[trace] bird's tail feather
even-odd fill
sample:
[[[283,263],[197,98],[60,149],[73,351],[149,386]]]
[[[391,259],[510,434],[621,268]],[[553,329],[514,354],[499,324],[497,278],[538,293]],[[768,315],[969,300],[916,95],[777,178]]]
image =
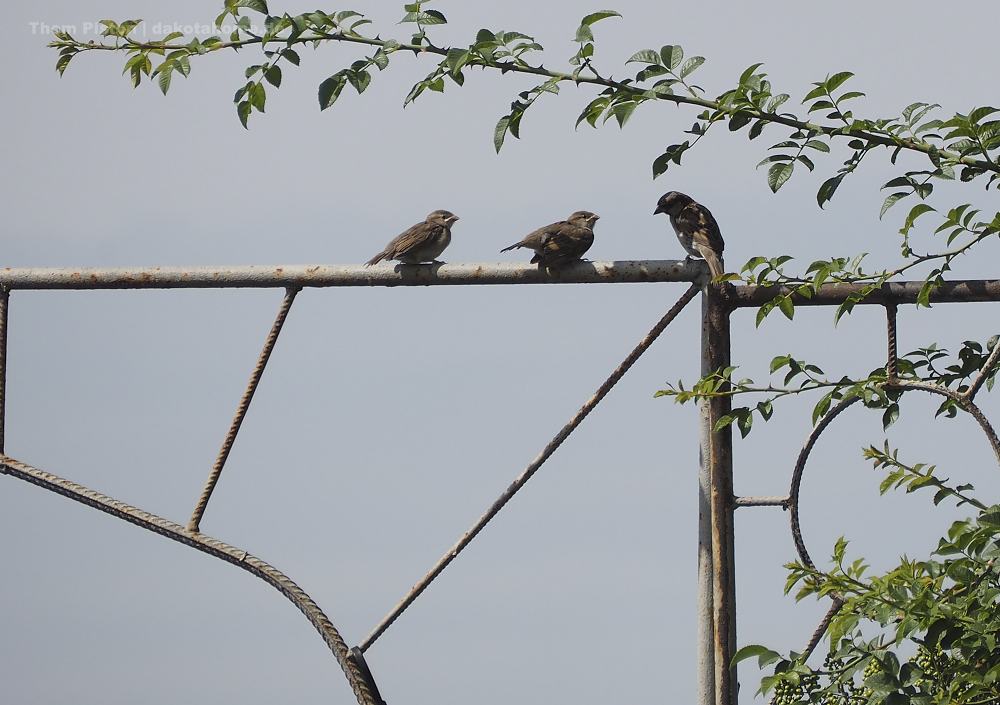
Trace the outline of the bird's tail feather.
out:
[[[721,257],[714,252],[706,249],[702,253],[709,266],[711,273],[713,279],[723,275],[725,272],[723,261]]]
[[[506,252],[517,248],[523,246],[520,242],[515,244],[508,247],[502,249],[500,252]]]
[[[383,251],[378,254],[370,260],[365,263],[365,266],[371,266],[376,264],[383,260],[388,258],[389,252]]]

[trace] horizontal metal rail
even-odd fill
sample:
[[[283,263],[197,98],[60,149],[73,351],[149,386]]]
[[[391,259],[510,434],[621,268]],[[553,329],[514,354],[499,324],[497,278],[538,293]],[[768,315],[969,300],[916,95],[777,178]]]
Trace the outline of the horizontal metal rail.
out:
[[[570,266],[547,270],[528,263],[484,263],[409,265],[379,264],[371,267],[360,265],[258,265],[225,267],[27,268],[0,268],[0,286],[12,289],[137,289],[282,287],[286,288],[511,284],[694,282],[708,273],[707,267],[700,261],[670,260],[579,262]]]
[[[797,306],[823,306],[840,304],[850,297],[859,295],[864,291],[865,284],[824,284],[809,297],[793,293],[790,288],[782,286],[734,286],[726,287],[725,295],[731,308],[757,307],[782,295],[791,294],[791,300]],[[990,301],[1000,301],[1000,280],[966,280],[948,282],[930,291],[930,303]],[[916,303],[919,293],[924,285],[924,281],[900,281],[888,283],[868,294],[859,304]]]

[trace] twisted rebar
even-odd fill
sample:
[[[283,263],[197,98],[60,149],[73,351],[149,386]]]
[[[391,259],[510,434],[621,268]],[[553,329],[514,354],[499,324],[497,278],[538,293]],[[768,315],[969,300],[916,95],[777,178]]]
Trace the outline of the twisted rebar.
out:
[[[288,288],[276,318],[266,340],[229,430],[187,527],[189,531],[198,532],[203,515],[226,462],[275,344],[299,288]]]
[[[246,552],[124,503],[57,476],[4,456],[0,456],[0,473],[26,481],[213,556],[243,569],[268,583],[293,603],[307,618],[321,635],[343,670],[357,698],[359,705],[385,705],[356,662],[350,658],[346,644],[334,626],[314,601],[294,582],[275,568]]]

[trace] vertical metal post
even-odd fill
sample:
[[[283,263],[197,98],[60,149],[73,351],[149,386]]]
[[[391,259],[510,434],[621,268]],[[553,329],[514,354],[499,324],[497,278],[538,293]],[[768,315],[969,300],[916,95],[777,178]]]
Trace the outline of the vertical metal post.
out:
[[[7,339],[9,300],[10,289],[6,286],[0,286],[0,455],[4,455],[6,395]]]
[[[738,689],[735,670],[729,666],[736,650],[734,534],[734,500],[732,470],[732,427],[713,432],[718,420],[731,411],[730,397],[717,397],[703,402],[701,408],[701,441],[699,487],[699,504],[698,705],[736,705]],[[730,309],[719,285],[708,285],[703,292],[702,374],[706,375],[730,366]]]
[[[698,569],[697,638],[697,705],[716,705],[715,691],[714,626],[714,595],[711,506],[711,468],[709,460],[711,456],[712,427],[708,400],[703,400],[700,405],[700,436],[698,490]],[[709,307],[708,298],[703,292],[702,301],[701,361],[700,375],[704,377],[712,371],[709,361]]]

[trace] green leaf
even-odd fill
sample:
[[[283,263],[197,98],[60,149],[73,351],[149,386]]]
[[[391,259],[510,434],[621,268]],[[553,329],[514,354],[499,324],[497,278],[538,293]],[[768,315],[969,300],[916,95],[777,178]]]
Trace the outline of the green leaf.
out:
[[[678,45],[667,45],[662,47],[660,53],[663,64],[672,70],[677,68],[682,62],[684,54],[682,47]]]
[[[737,426],[741,434],[741,438],[746,438],[752,429],[753,417],[747,408],[742,408],[733,411],[738,411]]]
[[[253,84],[248,92],[248,96],[252,107],[263,113],[265,111],[266,91],[262,83],[257,82]]]
[[[237,103],[238,116],[244,128],[248,130],[247,122],[251,109],[251,105],[248,100],[244,100]]]
[[[592,31],[588,25],[582,24],[577,29],[574,40],[575,41],[582,44],[592,42],[594,41],[594,36]]]
[[[760,325],[763,321],[775,307],[775,302],[773,301],[768,301],[761,305],[756,315],[755,326],[759,328]]]
[[[779,309],[789,320],[793,320],[794,316],[794,305],[791,299],[787,294],[776,298],[776,304]]]
[[[981,107],[973,110],[969,115],[968,119],[969,123],[974,124],[981,122],[983,118],[989,115],[1000,111],[1000,109],[989,107]]]
[[[887,430],[898,419],[900,410],[898,403],[891,403],[886,409],[882,418],[883,430]]]
[[[833,93],[837,88],[854,75],[852,72],[840,72],[829,78],[824,83],[824,87],[829,93]]]
[[[813,99],[825,96],[826,92],[822,84],[813,83],[813,85],[817,86],[804,97],[802,101],[803,104]]]
[[[909,195],[907,192],[897,192],[889,195],[885,200],[880,211],[879,218],[881,220],[885,213],[899,200]]]
[[[683,78],[690,74],[705,62],[705,58],[700,56],[696,56],[689,59],[684,63],[679,72],[680,77]]]
[[[751,128],[748,134],[748,138],[751,140],[755,139],[761,134],[764,127],[769,124],[767,120],[759,119],[754,124]]]
[[[620,128],[623,128],[631,116],[638,104],[633,101],[627,101],[616,104],[611,111],[618,123]]]
[[[581,25],[589,26],[601,20],[612,17],[621,17],[620,13],[612,10],[603,10],[586,15],[581,21]]]
[[[847,173],[842,173],[825,181],[817,192],[817,198],[818,204],[822,209],[827,202],[831,200],[834,194]]]
[[[728,126],[730,131],[737,131],[747,125],[753,119],[750,113],[739,112],[738,113],[732,114],[729,120]]]
[[[359,94],[363,93],[370,83],[371,79],[371,75],[366,71],[348,71],[346,75],[348,80],[358,93]]]
[[[779,94],[770,98],[765,108],[764,112],[769,113],[775,113],[779,107],[787,101],[791,97],[787,94]]]
[[[436,10],[432,10],[420,11],[416,10],[414,11],[408,11],[399,22],[400,24],[409,23],[415,23],[419,26],[426,25],[436,25],[447,24],[447,20],[443,14]],[[414,7],[414,5],[410,5],[409,7]]]
[[[653,50],[647,49],[636,52],[624,63],[633,63],[631,62],[644,63],[654,65],[662,65],[661,63],[660,56]]]
[[[758,665],[761,669],[782,658],[779,654],[763,646],[757,645],[750,645],[742,648],[734,655],[730,665],[735,666],[741,662],[750,658],[758,657]]]
[[[359,17],[363,15],[355,11],[347,10],[338,12],[334,15],[334,19],[337,24],[342,23],[343,21],[352,17]]]
[[[510,120],[509,116],[505,116],[498,121],[494,131],[494,146],[498,154],[503,144],[508,129]]]
[[[164,95],[166,95],[169,88],[172,71],[172,68],[167,68],[160,73],[157,79],[158,85]]]
[[[776,193],[788,180],[791,177],[794,170],[794,162],[787,163],[776,163],[769,169],[768,176],[768,184],[772,191]]]
[[[932,307],[929,300],[930,294],[936,286],[933,280],[929,278],[923,284],[918,294],[917,301],[917,306],[923,306],[927,308]]]
[[[904,226],[900,231],[900,233],[905,235],[912,227],[917,218],[921,215],[928,212],[935,211],[933,207],[923,203],[920,203],[913,207],[907,217]]]
[[[754,76],[754,72],[758,68],[764,64],[761,63],[756,63],[747,68],[741,75],[739,81],[740,86],[744,86],[748,84]]]
[[[277,88],[280,87],[282,76],[280,66],[273,65],[264,72],[264,78],[272,85]]]
[[[333,105],[339,97],[347,81],[344,71],[340,71],[322,82],[319,87],[318,98],[321,110],[325,110]]]
[[[665,152],[655,159],[652,166],[654,179],[666,172],[670,162],[680,165],[682,154],[690,148],[690,143],[686,141],[681,144],[670,145]]]
[[[231,8],[242,7],[256,11],[263,14],[267,14],[269,13],[266,0],[227,0],[226,7]]]

